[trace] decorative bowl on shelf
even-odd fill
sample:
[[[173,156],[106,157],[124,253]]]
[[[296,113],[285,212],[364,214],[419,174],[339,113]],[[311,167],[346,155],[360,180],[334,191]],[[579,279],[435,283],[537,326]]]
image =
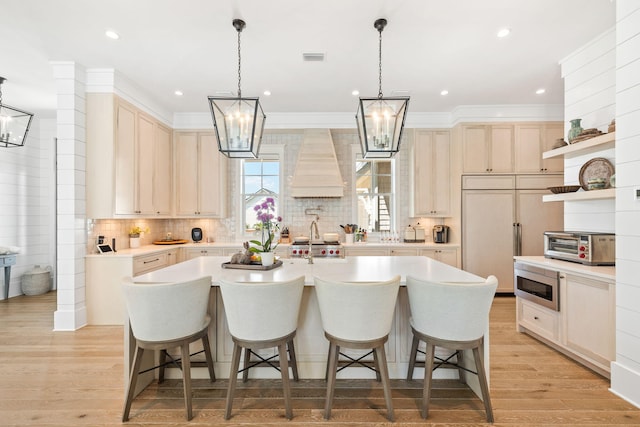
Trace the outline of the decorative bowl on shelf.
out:
[[[548,188],[553,194],[569,193],[578,191],[581,187],[580,185],[566,185],[564,186],[558,186],[548,187]]]

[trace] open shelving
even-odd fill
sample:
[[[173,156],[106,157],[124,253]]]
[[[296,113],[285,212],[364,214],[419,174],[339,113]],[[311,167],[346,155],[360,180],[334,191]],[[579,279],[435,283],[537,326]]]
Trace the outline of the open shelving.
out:
[[[543,202],[567,201],[588,200],[598,200],[615,198],[615,188],[611,188],[607,189],[586,191],[580,190],[576,192],[544,195],[543,198]]]
[[[612,132],[604,134],[577,143],[571,144],[545,152],[543,154],[543,159],[546,159],[559,156],[564,156],[569,158],[578,155],[586,154],[593,152],[615,147],[615,132]]]

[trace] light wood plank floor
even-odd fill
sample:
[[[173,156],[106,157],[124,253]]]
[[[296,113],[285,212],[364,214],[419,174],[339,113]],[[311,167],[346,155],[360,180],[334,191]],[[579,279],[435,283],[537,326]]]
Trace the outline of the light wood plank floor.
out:
[[[75,332],[52,332],[56,293],[52,292],[41,296],[15,297],[0,304],[0,426],[103,426],[120,425],[124,385],[123,374],[123,335],[121,327],[87,327]],[[294,417],[291,421],[285,420],[279,380],[253,380],[245,384],[240,383],[231,420],[223,420],[226,380],[220,380],[212,384],[205,380],[196,380],[194,386],[194,420],[185,422],[181,381],[171,380],[160,386],[152,383],[133,403],[130,426],[236,425],[271,426],[345,425],[354,426],[410,425],[467,426],[486,424],[482,403],[464,386],[455,381],[437,381],[429,420],[421,420],[419,413],[421,381],[392,380],[393,398],[397,421],[393,424],[387,422],[382,390],[378,383],[366,380],[339,381],[331,421],[322,418],[325,390],[324,380],[293,382]],[[609,393],[607,380],[525,335],[515,332],[515,299],[500,296],[494,303],[491,316],[491,392],[497,426],[640,426],[640,410]]]

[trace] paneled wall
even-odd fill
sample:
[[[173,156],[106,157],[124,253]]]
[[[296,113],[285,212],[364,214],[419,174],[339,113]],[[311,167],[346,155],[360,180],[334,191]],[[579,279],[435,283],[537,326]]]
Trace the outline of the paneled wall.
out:
[[[36,116],[33,121],[24,147],[8,148],[0,148],[0,197],[2,209],[0,209],[0,246],[16,246],[20,248],[20,252],[16,259],[16,265],[12,266],[9,297],[21,295],[20,276],[35,265],[50,266],[55,269],[54,245],[50,237],[50,230],[54,228],[50,222],[55,200],[53,152],[54,146],[55,120],[41,120]],[[2,285],[0,298],[4,298],[4,280],[0,279]]]
[[[616,36],[615,29],[611,29],[562,60],[561,66],[565,87],[565,136],[570,128],[569,120],[581,118],[583,129],[596,128],[607,133],[608,126],[615,117],[616,88],[615,51]],[[565,202],[564,218],[565,230],[615,232],[615,202],[611,200],[596,200],[592,201],[583,201]],[[579,184],[579,172],[583,164],[594,157],[603,157],[615,163],[615,149],[610,149],[565,160],[565,185]]]
[[[617,189],[616,194],[616,330],[616,360],[611,370],[612,391],[640,407],[640,282],[638,275],[640,268],[640,253],[637,249],[640,245],[640,202],[634,193],[640,188],[640,5],[637,0],[618,0],[616,4],[617,8],[616,45],[616,119],[617,123],[616,152]]]

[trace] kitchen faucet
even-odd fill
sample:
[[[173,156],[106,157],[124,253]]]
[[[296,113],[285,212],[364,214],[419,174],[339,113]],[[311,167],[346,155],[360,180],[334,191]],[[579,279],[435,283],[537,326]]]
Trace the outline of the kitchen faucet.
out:
[[[317,223],[314,219],[311,223],[309,235],[309,242],[308,255],[307,257],[309,261],[308,264],[313,264],[312,244],[313,240],[313,230],[315,226],[315,238],[319,240],[319,235]]]

